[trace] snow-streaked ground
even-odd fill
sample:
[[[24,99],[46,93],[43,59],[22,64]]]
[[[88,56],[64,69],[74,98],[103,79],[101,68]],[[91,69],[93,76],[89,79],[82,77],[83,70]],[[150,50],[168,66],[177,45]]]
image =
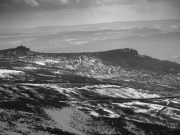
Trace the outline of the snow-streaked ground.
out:
[[[84,135],[92,133],[98,129],[99,130],[98,132],[102,134],[105,134],[112,135],[116,133],[114,132],[110,129],[112,127],[107,126],[104,124],[94,122],[92,118],[87,114],[86,114],[78,109],[77,107],[64,107],[66,108],[58,109],[44,109],[44,110],[55,123],[56,128],[58,128],[64,131],[69,131],[67,132],[73,133],[79,135]],[[95,113],[94,114],[95,116]]]
[[[31,66],[26,66],[22,68],[25,68],[23,69],[33,70],[37,69],[37,67]]]
[[[168,128],[177,129],[177,121],[180,121],[180,109],[177,108],[180,104],[179,99],[175,98],[171,99],[166,98],[160,99],[160,96],[151,94],[148,90],[136,89],[114,85],[100,85],[61,83],[63,84],[43,84],[21,83],[16,85],[10,84],[4,84],[0,87],[0,91],[3,95],[4,100],[0,100],[3,103],[7,106],[10,102],[18,108],[19,107],[19,100],[22,99],[20,111],[14,110],[10,111],[3,108],[0,109],[0,116],[2,115],[3,120],[8,120],[14,122],[8,122],[0,121],[0,130],[4,130],[3,134],[17,134],[19,131],[31,134],[35,134],[36,130],[31,130],[28,128],[29,122],[32,127],[35,125],[37,126],[43,126],[44,132],[47,132],[46,127],[49,127],[50,131],[54,132],[57,128],[65,132],[74,133],[78,135],[91,135],[99,133],[104,134],[119,134],[112,127],[108,125],[108,122],[117,127],[121,125],[122,121],[126,121],[127,129],[128,130],[133,132],[141,129],[136,127],[136,122],[160,125]],[[11,129],[14,123],[16,131],[15,133]],[[17,116],[22,116],[18,120],[14,119]],[[155,99],[146,99],[150,97]],[[108,121],[101,122],[106,119]],[[41,132],[36,133],[41,135]],[[47,102],[41,102],[42,100]],[[29,109],[34,111],[28,111]],[[141,132],[138,131],[137,134]]]
[[[24,72],[23,71],[13,70],[4,69],[0,69],[0,77],[5,77],[9,75],[13,75],[24,74]]]
[[[57,60],[50,59],[47,59],[43,60],[38,60],[34,61],[34,63],[40,65],[45,66],[47,64],[52,64],[59,63],[59,61]]]
[[[86,91],[93,92],[103,96],[113,97],[120,98],[153,98],[160,97],[160,96],[156,94],[152,94],[148,93],[145,89],[144,91],[132,88],[126,87],[122,87],[114,85],[96,85],[92,86],[87,86],[79,88],[73,88],[72,90],[78,91],[80,89]]]
[[[42,66],[46,65],[44,61],[34,61],[34,63],[40,65],[44,65]]]
[[[132,88],[124,87],[126,88],[118,88],[120,89],[114,88],[103,88],[94,90],[94,92],[96,92],[101,95],[110,96],[120,98],[118,97],[125,98],[155,98],[160,96],[156,94],[149,94],[144,92],[144,93],[136,89]]]
[[[13,69],[20,70],[29,70],[27,71],[31,70],[31,71],[39,69],[37,68],[39,67],[31,66],[27,66],[23,67],[13,67]]]
[[[58,101],[61,102],[68,103],[73,107],[78,107],[78,109],[93,117],[95,117],[120,118],[123,114],[123,116],[128,114],[122,110],[132,110],[129,112],[132,112],[136,114],[145,114],[151,117],[162,120],[166,119],[166,117],[173,120],[180,120],[180,109],[179,109],[169,105],[173,104],[175,106],[179,106],[180,102],[174,98],[175,99],[157,99],[161,96],[157,94],[152,94],[147,90],[130,88],[128,87],[123,87],[115,85],[90,85],[84,84],[86,85],[73,86],[73,84],[68,84],[70,85],[64,84],[22,84],[27,87],[27,88],[33,86],[39,87],[43,87],[45,89],[52,89],[62,94],[70,100],[68,101]],[[153,123],[153,120],[143,117],[137,117],[135,116],[132,118],[128,116],[127,119],[131,119],[129,120],[144,122]],[[148,99],[152,102],[151,103],[139,101],[139,99]],[[108,100],[110,98],[118,98],[122,100],[121,102],[114,100]],[[151,98],[155,98],[157,100],[151,100]],[[98,104],[93,104],[90,102],[95,102]],[[160,122],[160,126],[164,124]],[[125,99],[131,99],[129,100],[123,100]],[[104,99],[107,97],[107,100]],[[95,99],[92,98],[94,97]],[[117,108],[119,109],[114,109]]]
[[[80,93],[88,91],[89,92],[93,92],[99,95],[111,97],[122,98],[156,98],[161,96],[157,94],[152,94],[150,93],[146,90],[142,90],[126,87],[122,87],[114,85],[93,85],[78,87],[69,88],[65,88],[57,84],[27,84],[29,85],[33,85],[37,86],[53,88],[53,89],[58,91],[63,94],[67,94],[68,92],[68,96],[71,93],[75,94],[80,95]]]

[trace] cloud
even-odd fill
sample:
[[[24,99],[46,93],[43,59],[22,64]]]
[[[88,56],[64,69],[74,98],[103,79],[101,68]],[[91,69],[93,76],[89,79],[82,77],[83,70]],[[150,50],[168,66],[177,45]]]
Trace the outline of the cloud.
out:
[[[178,1],[180,4],[180,1],[179,0],[0,0],[0,4],[4,2],[5,3],[10,5],[11,3],[13,7],[18,5],[22,7],[23,6],[27,6],[27,5],[31,7],[41,7],[39,8],[32,8],[32,10],[43,10],[43,8],[48,10],[65,9],[72,9],[77,8],[75,9],[82,8],[89,8],[93,7],[108,6],[117,5],[122,6],[139,5],[144,5],[150,3],[155,3],[159,2],[163,3],[167,3],[171,4],[172,3],[176,3],[173,5],[177,5]],[[11,2],[13,1],[17,4],[16,5]],[[28,8],[27,10],[29,10]]]
[[[31,6],[39,6],[39,3],[35,0],[25,0],[23,1]]]
[[[2,5],[0,2],[0,8],[3,7],[9,8],[9,5],[7,4],[2,3]]]
[[[79,3],[79,0],[36,0],[39,1],[43,3],[50,3],[62,5],[70,4],[75,3],[73,2]]]
[[[14,2],[20,4],[21,2],[21,0],[13,0]]]
[[[0,14],[5,13],[16,13],[27,12],[52,11],[61,10],[61,11],[65,9],[69,10],[72,9],[80,10],[83,9],[88,10],[91,8],[95,8],[107,6],[108,7],[119,6],[117,7],[122,8],[126,7],[126,8],[130,7],[135,11],[133,12],[137,12],[141,14],[144,12],[154,12],[154,10],[168,10],[172,9],[173,10],[178,10],[175,12],[179,12],[180,10],[180,0],[0,0]],[[169,9],[162,9],[164,8],[168,7],[167,8]]]
[[[176,6],[179,2],[180,4],[180,0],[93,0],[91,1],[95,1],[96,4],[100,6],[103,5],[109,6],[114,5],[119,5],[123,6],[130,5],[139,5],[143,4],[156,3],[165,3],[174,4],[174,2]],[[90,0],[86,0],[84,1],[88,1]]]
[[[143,0],[100,0],[58,0],[34,0],[38,3],[33,4],[34,6],[28,4],[23,0],[0,0],[0,28],[35,27],[43,26],[64,25],[74,25],[87,24],[108,22],[121,21],[147,20],[170,19],[180,19],[179,14],[180,12],[178,6],[178,0],[172,0],[173,2],[166,0]],[[9,4],[9,8],[5,7],[4,3],[5,4]],[[173,7],[177,5],[177,8]]]
[[[15,2],[19,4],[23,2],[31,6],[43,6],[43,5],[47,7],[49,3],[50,4],[52,5],[50,6],[51,8],[53,4],[55,6],[53,7],[61,6],[61,7],[62,8],[81,8],[94,7],[106,5],[106,6],[117,5],[131,5],[143,3],[151,1],[149,0],[12,0]],[[162,0],[158,0],[156,1],[160,1]],[[62,6],[66,6],[64,7],[62,7]],[[155,0],[151,0],[153,1]],[[166,1],[168,0],[164,0]]]
[[[39,4],[37,0],[12,0],[16,3],[19,4],[23,3],[22,2],[27,4],[31,6],[39,6]]]
[[[96,3],[102,5],[123,5],[121,6],[126,5],[131,5],[145,3],[148,1],[144,0],[96,0]]]

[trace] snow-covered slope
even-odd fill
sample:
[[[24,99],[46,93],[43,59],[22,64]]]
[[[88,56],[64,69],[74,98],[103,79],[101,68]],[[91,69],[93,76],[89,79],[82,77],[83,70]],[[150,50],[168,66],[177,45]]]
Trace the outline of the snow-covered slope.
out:
[[[67,54],[53,54],[33,52],[28,49],[21,46],[20,48],[10,49],[0,51],[0,134],[32,134],[49,135],[53,134],[68,135],[109,135],[150,134],[177,134],[180,128],[180,102],[179,98],[180,92],[180,65],[166,61],[162,61],[146,56],[139,55],[136,50],[131,49],[113,50],[104,52]]]
[[[69,83],[63,84],[35,84],[31,83],[15,84],[4,83],[0,85],[0,130],[1,134],[38,134],[49,135],[53,134],[72,135],[108,135],[121,134],[125,135],[132,134],[141,134],[145,135],[150,133],[150,129],[152,134],[177,134],[180,127],[180,101],[178,97],[171,97],[173,98],[163,97],[159,94],[152,94],[152,92],[147,90],[140,90],[132,88],[124,88],[117,85],[104,85],[82,84],[73,84]]]

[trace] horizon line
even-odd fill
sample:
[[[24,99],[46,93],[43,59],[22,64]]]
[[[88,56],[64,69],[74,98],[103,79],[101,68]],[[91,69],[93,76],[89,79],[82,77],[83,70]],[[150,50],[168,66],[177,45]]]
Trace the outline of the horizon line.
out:
[[[21,27],[11,28],[0,28],[0,30],[6,30],[21,29],[35,29],[45,27],[63,27],[76,26],[91,25],[105,24],[110,23],[125,22],[141,22],[145,21],[143,22],[148,21],[161,21],[176,20],[180,20],[180,18],[175,18],[173,19],[156,19],[148,20],[150,19],[140,20],[136,20],[124,21],[118,20],[120,21],[112,21],[108,22],[96,23],[87,23],[81,24],[67,25],[47,25],[32,27],[25,27],[19,28]]]

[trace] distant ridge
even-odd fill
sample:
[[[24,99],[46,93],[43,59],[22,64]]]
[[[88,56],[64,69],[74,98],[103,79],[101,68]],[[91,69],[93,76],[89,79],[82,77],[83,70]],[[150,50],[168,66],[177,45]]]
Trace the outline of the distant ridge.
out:
[[[143,23],[144,27],[151,25],[153,25],[155,23],[163,22],[164,25],[171,23],[174,21],[176,22],[180,22],[180,19],[165,19],[161,20],[146,20],[128,21],[118,21],[112,22],[98,23],[90,24],[72,25],[65,25],[47,26],[43,26],[28,28],[23,28],[1,29],[0,34],[9,33],[30,33],[47,32],[55,32],[74,31],[80,31],[87,30],[85,31],[98,29],[104,29],[105,26],[106,27],[111,27],[111,29],[113,25],[113,27],[130,25],[134,26],[134,25],[138,26],[139,24]],[[90,26],[92,27],[89,27]],[[105,28],[106,29],[108,28]]]
[[[15,48],[13,48],[2,50],[0,50],[0,53],[8,55],[24,55],[28,53],[26,52],[30,52],[30,48],[28,48],[24,46],[21,45]]]
[[[30,48],[26,48],[28,47],[21,45],[15,48],[11,48],[2,50],[0,51],[15,51],[13,50],[22,51],[30,51]]]
[[[40,56],[44,59],[51,58],[55,59],[64,57],[67,61],[72,61],[76,59],[81,63],[82,61],[86,61],[86,58],[91,59],[98,59],[102,61],[105,64],[109,66],[120,66],[126,68],[135,69],[139,69],[160,72],[164,72],[169,73],[173,72],[179,73],[180,71],[180,64],[174,63],[176,62],[164,61],[160,60],[144,55],[143,56],[139,54],[137,50],[132,49],[128,48],[111,50],[107,51],[95,52],[90,52],[70,53],[42,53],[30,51],[30,49],[22,45],[15,48],[8,49],[0,51],[0,55],[5,58],[14,59],[18,59],[20,55],[21,56],[25,56],[28,59],[32,57],[34,57],[34,59],[38,58]],[[82,59],[79,61],[80,57]]]

